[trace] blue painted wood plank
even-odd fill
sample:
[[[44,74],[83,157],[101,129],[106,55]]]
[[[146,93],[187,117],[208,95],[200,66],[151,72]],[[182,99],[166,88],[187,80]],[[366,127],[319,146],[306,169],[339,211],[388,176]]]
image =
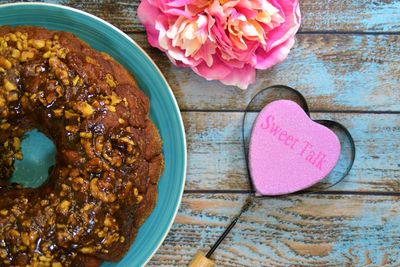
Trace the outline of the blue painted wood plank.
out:
[[[243,112],[184,112],[183,116],[187,134],[188,148],[188,165],[186,190],[245,190],[249,188],[247,181],[247,175],[241,140],[241,127]],[[356,147],[356,159],[352,170],[346,180],[330,190],[349,191],[363,191],[400,192],[400,185],[399,181],[400,173],[400,116],[396,114],[360,114],[346,113],[342,114],[322,113],[311,113],[313,119],[330,119],[340,122],[349,129],[355,141]]]
[[[329,195],[308,195],[306,196],[292,196],[287,198],[258,200],[243,217],[214,255],[217,266],[345,266],[400,266],[400,257],[398,251],[400,243],[399,232],[400,208],[397,197],[383,196]],[[230,221],[239,211],[247,196],[240,194],[185,194],[182,206],[172,229],[163,245],[151,261],[149,266],[185,266],[198,250],[207,250],[219,236]]]
[[[317,1],[309,0],[300,0],[303,19],[301,31],[307,32],[312,31],[367,32],[389,32],[400,31],[400,15],[398,11],[400,8],[400,2],[397,0],[381,1],[367,0],[369,1],[349,0],[336,1],[324,0]],[[137,7],[140,0],[107,1],[103,0],[92,1],[60,0],[48,0],[44,2],[63,4],[86,11],[102,18],[110,22],[125,31],[134,32],[140,32],[144,31],[142,26],[137,17]],[[13,2],[19,2],[11,0],[0,0],[0,3]]]
[[[285,84],[297,89],[302,92],[307,99],[311,110],[337,111],[342,110],[377,111],[400,111],[400,35],[377,36],[373,35],[348,35],[318,34],[298,35],[296,44],[286,61],[269,70],[258,71],[256,84],[249,87],[247,91],[225,86],[218,82],[209,82],[193,73],[190,69],[175,68],[165,56],[157,50],[149,47],[145,36],[141,34],[131,35],[150,55],[161,68],[172,88],[182,110],[243,110],[254,94],[263,88],[276,84]]]
[[[342,0],[340,1],[300,1],[302,10],[303,20],[302,31],[333,31],[356,32],[400,32],[400,1],[396,0],[383,1],[365,0]]]

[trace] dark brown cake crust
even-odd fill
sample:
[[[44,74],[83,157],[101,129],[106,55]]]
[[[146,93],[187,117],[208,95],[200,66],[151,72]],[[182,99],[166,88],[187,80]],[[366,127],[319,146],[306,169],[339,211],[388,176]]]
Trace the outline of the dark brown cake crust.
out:
[[[70,33],[51,31],[36,27],[14,27],[2,26],[0,30],[0,191],[2,198],[0,205],[0,266],[98,266],[103,261],[118,261],[126,252],[135,238],[137,230],[153,210],[157,196],[157,184],[163,169],[162,143],[157,129],[148,117],[149,101],[139,88],[131,75],[119,64],[109,56],[93,49]],[[57,148],[57,164],[49,173],[49,181],[38,189],[23,188],[6,183],[13,171],[13,161],[23,157],[20,147],[21,138],[25,132],[35,127],[53,140]]]

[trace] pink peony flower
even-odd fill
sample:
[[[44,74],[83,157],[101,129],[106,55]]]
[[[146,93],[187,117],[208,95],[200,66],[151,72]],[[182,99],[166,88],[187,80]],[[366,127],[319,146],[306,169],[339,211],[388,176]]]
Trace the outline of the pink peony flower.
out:
[[[208,80],[218,80],[227,85],[235,85],[245,90],[248,85],[255,82],[256,69],[267,69],[285,59],[294,43],[294,36],[300,25],[300,17],[299,0],[142,0],[138,10],[138,15],[147,30],[148,40],[151,45],[165,52],[171,61],[178,66],[191,67],[194,72]]]

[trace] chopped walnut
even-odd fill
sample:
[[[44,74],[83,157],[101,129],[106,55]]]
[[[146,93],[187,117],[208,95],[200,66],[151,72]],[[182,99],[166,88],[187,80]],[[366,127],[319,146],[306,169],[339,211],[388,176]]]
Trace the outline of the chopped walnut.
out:
[[[61,117],[63,113],[63,109],[54,109],[53,112],[56,118],[57,117]]]
[[[17,89],[17,86],[5,78],[4,79],[4,87],[6,90],[7,91],[13,91]]]
[[[110,87],[115,88],[117,85],[112,75],[110,74],[106,74],[105,79],[106,82]]]
[[[105,202],[114,202],[116,199],[116,195],[112,193],[104,191],[102,187],[101,189],[99,183],[99,178],[95,178],[91,180],[90,185],[90,191],[92,195],[92,196]]]
[[[26,61],[30,59],[34,58],[35,55],[34,52],[30,51],[23,51],[20,56],[19,60],[22,62]]]
[[[122,100],[115,92],[112,92],[112,95],[110,97],[111,101],[111,105],[114,106],[115,106],[123,101]]]
[[[96,136],[95,145],[95,149],[97,153],[101,153],[103,149],[104,145],[104,136],[98,136],[97,138]]]
[[[73,79],[72,82],[73,86],[76,86],[77,85],[80,78],[77,74]]]
[[[41,56],[46,59],[47,59],[55,55],[54,54],[52,51],[48,51],[46,52]]]
[[[92,115],[94,112],[94,110],[92,106],[86,102],[84,102],[80,101],[82,102],[77,102],[74,107],[74,109],[81,113],[84,117],[88,117]]]
[[[24,232],[24,233],[21,234],[22,243],[27,246],[31,245],[30,244],[30,242],[29,233]]]
[[[6,216],[8,215],[8,210],[4,209],[3,208],[0,212],[1,215]]]
[[[64,115],[66,119],[70,119],[74,118],[79,117],[79,114],[78,114],[72,111],[66,110],[64,111]]]
[[[80,137],[83,138],[88,138],[89,139],[93,137],[93,136],[92,132],[80,132]]]
[[[16,151],[18,151],[20,149],[21,145],[20,139],[18,137],[14,137],[13,140],[13,146]]]
[[[86,62],[93,65],[98,65],[97,61],[91,57],[87,56],[86,55],[85,60]]]
[[[13,91],[9,93],[8,93],[7,97],[7,101],[9,102],[13,102],[18,100],[18,93],[14,91]]]
[[[14,238],[16,238],[20,237],[20,233],[16,230],[14,229],[10,229],[12,230],[9,230],[8,234]]]
[[[70,132],[75,133],[77,133],[79,130],[78,126],[74,125],[68,125],[64,127],[66,128],[65,129]]]
[[[7,59],[3,57],[0,56],[0,67],[4,68],[5,69],[10,69],[12,67],[12,63]]]
[[[84,254],[91,254],[95,252],[95,249],[91,247],[84,247],[79,250],[79,251]]]
[[[75,191],[79,191],[82,189],[80,188],[85,188],[87,183],[82,177],[77,177],[73,179],[72,187]]]
[[[21,52],[17,49],[13,49],[11,56],[14,58],[19,58],[21,54]]]
[[[87,156],[90,158],[94,158],[95,156],[93,149],[92,144],[87,138],[82,138],[81,141],[80,141],[85,151]],[[85,134],[87,133],[82,133]],[[82,134],[81,132],[80,134]]]
[[[71,202],[67,200],[63,200],[59,205],[57,208],[57,211],[62,214],[65,215],[67,214],[71,206]]]
[[[108,110],[112,112],[116,112],[116,108],[113,106],[107,106]]]
[[[33,40],[33,46],[37,49],[43,49],[41,48],[45,47],[46,42],[44,41],[46,40]]]
[[[5,130],[9,129],[11,125],[10,123],[4,122],[6,123],[2,123],[0,126],[0,129]]]

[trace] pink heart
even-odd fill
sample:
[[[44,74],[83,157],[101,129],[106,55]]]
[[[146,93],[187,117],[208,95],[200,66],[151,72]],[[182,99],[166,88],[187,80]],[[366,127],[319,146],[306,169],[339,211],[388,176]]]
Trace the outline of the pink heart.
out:
[[[262,109],[255,122],[252,130],[249,148],[249,166],[252,181],[258,195],[281,195],[291,193],[305,189],[315,184],[328,175],[335,166],[338,160],[340,152],[340,143],[338,138],[330,129],[311,120],[310,118],[298,104],[292,101],[286,100],[279,100],[270,103]]]

